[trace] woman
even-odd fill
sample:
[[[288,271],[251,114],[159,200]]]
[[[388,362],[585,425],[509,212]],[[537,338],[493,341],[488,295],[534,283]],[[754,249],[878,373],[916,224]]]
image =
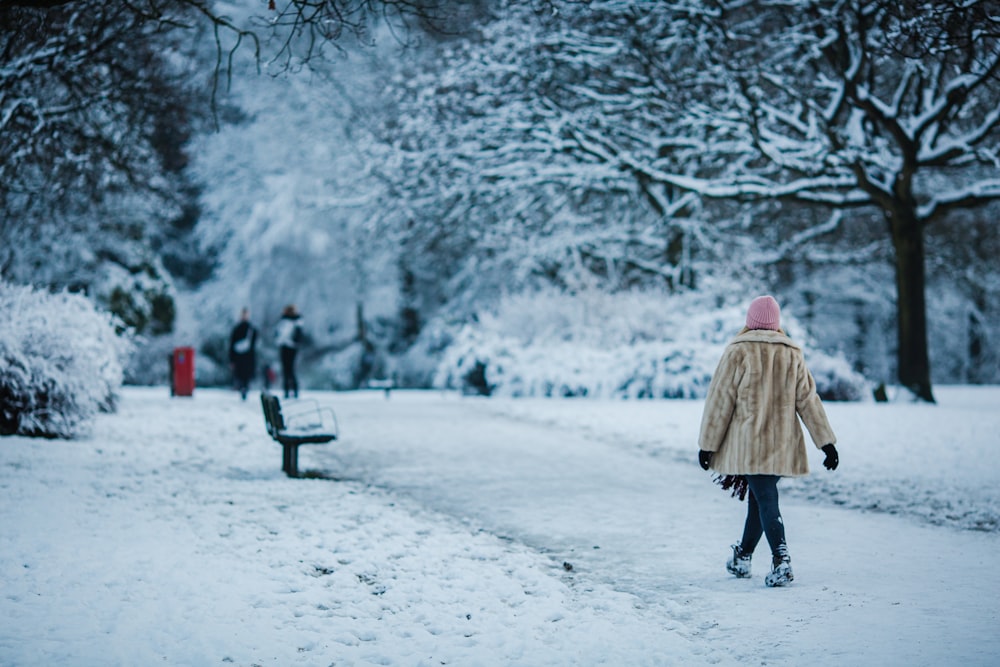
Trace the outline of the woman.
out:
[[[801,476],[809,473],[805,442],[798,418],[805,424],[815,445],[826,453],[825,468],[835,470],[839,463],[835,437],[800,348],[780,329],[780,307],[772,296],[761,296],[752,301],[748,310],[745,329],[726,347],[709,387],[699,437],[699,462],[704,469],[711,469],[726,477],[724,485],[746,486],[749,492],[748,509],[742,540],[731,547],[733,552],[726,569],[739,578],[749,577],[751,557],[762,535],[766,535],[772,554],[772,568],[765,578],[766,586],[784,586],[794,580],[778,503],[777,481],[783,476]]]
[[[298,398],[298,384],[295,372],[295,362],[298,346],[302,338],[302,331],[299,314],[295,305],[289,304],[283,309],[282,316],[277,325],[275,332],[276,342],[279,348],[282,369],[284,396]]]
[[[257,339],[257,330],[251,323],[249,309],[244,307],[241,311],[239,321],[231,331],[229,350],[229,358],[237,390],[241,393],[242,400],[246,400],[250,382],[255,370],[255,350]]]

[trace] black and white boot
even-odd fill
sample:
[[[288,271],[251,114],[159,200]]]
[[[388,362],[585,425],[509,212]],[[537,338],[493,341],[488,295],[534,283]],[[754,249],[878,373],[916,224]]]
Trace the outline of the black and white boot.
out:
[[[772,565],[771,572],[765,576],[765,585],[769,587],[777,587],[786,586],[791,583],[794,579],[789,556],[783,555],[779,559],[775,559]]]
[[[751,554],[744,554],[740,544],[734,544],[732,547],[732,557],[726,563],[726,568],[729,573],[739,578],[749,578],[751,575]]]

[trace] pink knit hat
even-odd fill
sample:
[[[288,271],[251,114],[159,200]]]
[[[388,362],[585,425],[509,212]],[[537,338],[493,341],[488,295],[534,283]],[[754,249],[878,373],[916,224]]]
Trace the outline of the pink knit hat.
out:
[[[761,296],[754,299],[751,303],[747,312],[746,325],[748,329],[764,329],[777,331],[780,327],[780,307],[776,300],[770,296]]]

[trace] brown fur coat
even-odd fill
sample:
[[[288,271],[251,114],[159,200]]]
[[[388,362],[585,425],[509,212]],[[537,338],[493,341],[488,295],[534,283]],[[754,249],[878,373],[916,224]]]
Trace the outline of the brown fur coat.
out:
[[[699,441],[700,449],[714,452],[710,468],[723,475],[767,474],[785,476],[801,476],[809,473],[806,445],[798,418],[805,424],[816,447],[837,442],[816,389],[815,382],[805,363],[802,350],[781,331],[744,330],[726,348],[710,384],[702,420]]]

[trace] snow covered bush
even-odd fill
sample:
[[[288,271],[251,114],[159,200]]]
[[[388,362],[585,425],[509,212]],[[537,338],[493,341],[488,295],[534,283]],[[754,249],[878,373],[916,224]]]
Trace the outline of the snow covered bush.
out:
[[[355,342],[334,354],[330,354],[323,356],[314,367],[302,371],[300,381],[307,386],[317,386],[323,388],[345,389],[358,387],[360,380],[360,370],[363,364],[364,349],[360,342]]]
[[[495,313],[481,316],[478,322],[462,327],[445,353],[434,380],[434,386],[461,389],[465,392],[511,396],[657,398],[703,398],[725,344],[740,331],[745,317],[745,303],[721,304],[701,294],[668,295],[642,292],[612,294],[593,292],[570,296],[553,291],[507,297]],[[792,316],[784,315],[783,326],[796,341],[803,342],[822,397],[833,400],[859,400],[866,395],[866,380],[851,369],[845,360],[811,349],[801,328]]]
[[[825,400],[838,401],[859,401],[867,399],[871,394],[870,382],[868,382],[851,368],[849,363],[842,355],[832,356],[821,353],[810,353],[807,349],[809,368],[814,377],[819,395]]]
[[[93,416],[99,411],[109,412],[114,409],[123,378],[123,362],[131,347],[131,342],[116,332],[117,320],[112,316],[98,311],[90,301],[81,295],[64,292],[52,294],[29,287],[0,283],[0,434],[69,438],[79,434]]]

